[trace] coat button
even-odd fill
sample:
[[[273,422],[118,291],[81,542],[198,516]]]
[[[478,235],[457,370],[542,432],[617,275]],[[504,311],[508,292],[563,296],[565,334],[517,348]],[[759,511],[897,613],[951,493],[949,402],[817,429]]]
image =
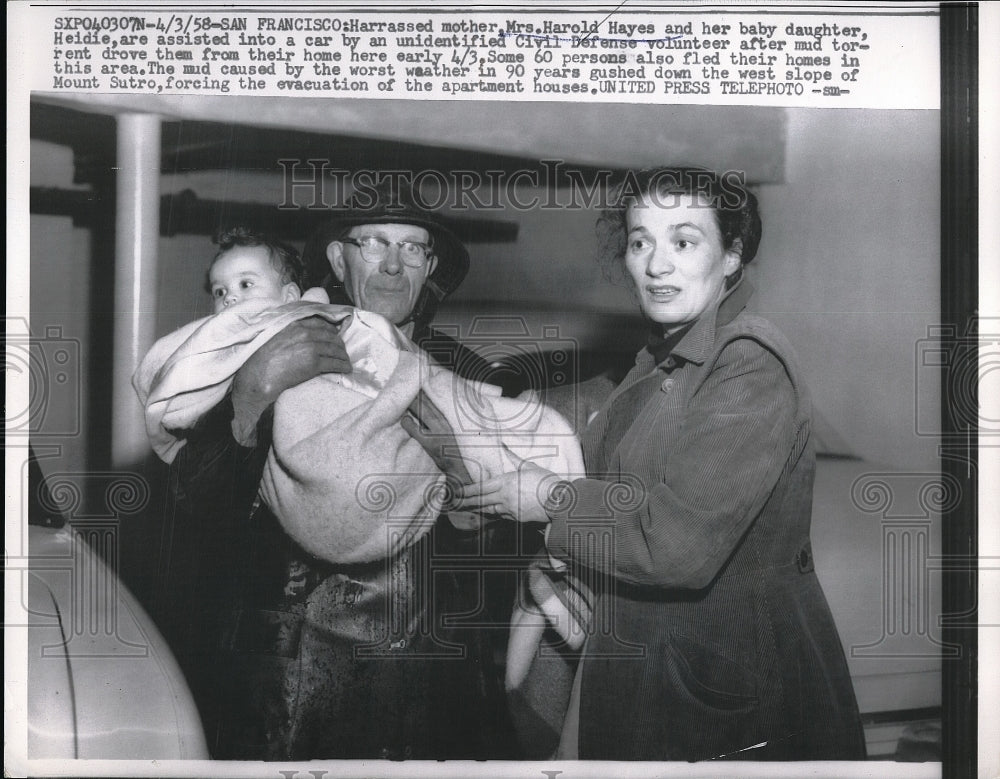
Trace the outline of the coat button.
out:
[[[675,380],[671,378],[667,378],[662,382],[661,386],[661,390],[666,393],[671,392],[675,384]]]

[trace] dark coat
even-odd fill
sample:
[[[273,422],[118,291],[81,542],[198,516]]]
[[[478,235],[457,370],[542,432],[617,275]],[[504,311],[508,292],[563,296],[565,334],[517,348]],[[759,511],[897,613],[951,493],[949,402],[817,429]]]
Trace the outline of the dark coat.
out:
[[[549,553],[580,566],[578,573],[600,591],[582,665],[579,745],[581,758],[670,760],[731,759],[863,759],[863,733],[841,643],[813,567],[809,537],[815,459],[810,436],[810,401],[787,342],[768,321],[742,313],[751,289],[742,284],[725,299],[716,314],[702,316],[666,354],[651,344],[582,437],[589,478],[576,481],[570,504],[554,517],[548,536]]]
[[[285,534],[275,516],[255,498],[270,440],[270,411],[261,416],[255,447],[238,446],[231,434],[232,406],[227,400],[201,420],[170,469],[175,502],[170,531],[174,554],[167,566],[167,585],[180,611],[173,616],[171,633],[198,700],[215,758],[286,760],[337,758],[509,758],[515,755],[494,648],[503,643],[513,586],[497,595],[503,609],[500,617],[483,612],[481,577],[473,565],[456,571],[456,561],[483,554],[480,534],[456,531],[443,516],[429,535],[391,559],[363,565],[338,566],[308,555]],[[433,357],[455,369],[484,375],[482,361],[449,338],[431,333],[418,340]],[[446,623],[460,617],[477,626]]]

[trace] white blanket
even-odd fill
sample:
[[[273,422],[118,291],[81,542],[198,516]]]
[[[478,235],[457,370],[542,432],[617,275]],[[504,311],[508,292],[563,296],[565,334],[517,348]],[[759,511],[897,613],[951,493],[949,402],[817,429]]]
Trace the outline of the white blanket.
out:
[[[425,450],[398,424],[421,389],[450,422],[463,462],[475,480],[518,469],[515,453],[565,477],[583,475],[582,453],[570,426],[559,414],[533,400],[502,398],[498,388],[464,379],[432,363],[424,353],[381,316],[351,308],[304,301],[265,311],[247,309],[243,304],[190,324],[156,343],[132,380],[146,411],[147,431],[156,454],[169,463],[184,444],[184,432],[224,397],[238,368],[266,341],[294,320],[317,314],[343,325],[341,334],[354,368],[350,375],[324,374],[283,392],[275,404],[272,442],[261,482],[260,493],[290,536],[312,555],[341,564],[388,558],[429,532],[447,499],[444,477]]]

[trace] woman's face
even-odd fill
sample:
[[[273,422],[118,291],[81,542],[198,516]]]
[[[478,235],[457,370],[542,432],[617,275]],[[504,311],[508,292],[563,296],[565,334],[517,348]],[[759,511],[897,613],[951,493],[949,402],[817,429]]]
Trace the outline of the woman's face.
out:
[[[724,246],[713,208],[702,196],[670,195],[649,197],[648,193],[626,212],[628,229],[625,264],[638,296],[643,313],[649,320],[663,325],[667,334],[695,320],[718,304],[724,293],[725,277],[737,270],[740,264],[739,245],[727,251]]]

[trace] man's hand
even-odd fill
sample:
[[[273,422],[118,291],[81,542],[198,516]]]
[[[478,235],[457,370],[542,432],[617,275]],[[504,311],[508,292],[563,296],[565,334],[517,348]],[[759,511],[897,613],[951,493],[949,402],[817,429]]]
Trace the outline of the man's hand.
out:
[[[249,438],[261,415],[277,398],[280,393],[323,373],[351,373],[351,363],[337,326],[323,318],[315,316],[293,322],[258,350],[236,373],[233,386],[234,428],[242,431],[244,440]]]

